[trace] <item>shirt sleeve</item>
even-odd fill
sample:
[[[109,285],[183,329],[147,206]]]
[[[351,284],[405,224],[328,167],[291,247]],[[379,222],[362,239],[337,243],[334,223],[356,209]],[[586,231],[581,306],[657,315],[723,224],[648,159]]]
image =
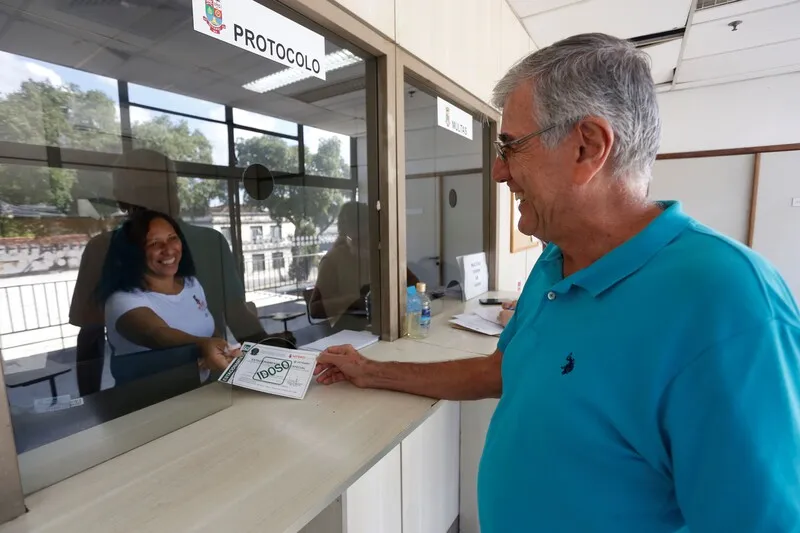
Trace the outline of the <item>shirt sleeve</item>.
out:
[[[699,356],[672,381],[665,394],[662,414],[667,448],[670,453],[678,503],[692,533],[780,533],[800,530],[800,373],[800,328],[773,319],[716,345]]]
[[[107,327],[112,327],[116,329],[116,323],[119,318],[129,311],[139,308],[152,308],[146,295],[138,292],[130,292],[118,291],[111,295],[106,302],[105,309],[105,315]]]

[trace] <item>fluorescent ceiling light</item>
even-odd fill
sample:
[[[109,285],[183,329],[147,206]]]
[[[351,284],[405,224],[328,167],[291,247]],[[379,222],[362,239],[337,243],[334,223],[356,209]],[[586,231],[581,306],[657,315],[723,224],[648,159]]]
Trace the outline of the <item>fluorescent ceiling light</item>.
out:
[[[309,71],[301,68],[287,68],[276,73],[266,76],[243,85],[245,89],[259,93],[263,93],[289,85],[293,84],[313,76]],[[326,55],[322,61],[322,65],[326,73],[337,70],[362,61],[359,57],[347,50],[341,50],[336,52]]]

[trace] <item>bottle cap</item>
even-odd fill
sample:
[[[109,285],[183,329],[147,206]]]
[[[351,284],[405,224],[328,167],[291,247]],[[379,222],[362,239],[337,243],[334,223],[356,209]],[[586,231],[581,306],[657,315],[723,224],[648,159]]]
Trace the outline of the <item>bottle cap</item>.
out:
[[[424,293],[426,290],[426,284],[423,282],[418,282],[416,285],[416,291],[420,293]]]
[[[407,295],[411,295],[416,294],[416,287],[412,286],[408,286],[410,287],[407,287]]]

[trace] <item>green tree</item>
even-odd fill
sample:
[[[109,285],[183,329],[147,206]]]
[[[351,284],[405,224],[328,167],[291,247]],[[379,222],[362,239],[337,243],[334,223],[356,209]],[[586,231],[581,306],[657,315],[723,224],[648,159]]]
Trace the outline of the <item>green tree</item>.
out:
[[[271,218],[277,222],[288,221],[295,226],[295,242],[291,249],[293,258],[289,268],[289,277],[299,284],[308,280],[312,269],[320,260],[313,255],[319,252],[319,245],[303,243],[303,238],[312,237],[325,231],[336,219],[346,196],[338,189],[277,184],[269,198],[263,201],[252,199],[244,192],[245,204],[269,212]],[[236,139],[238,165],[244,167],[259,162],[275,173],[298,173],[299,157],[297,147],[279,138],[267,136],[258,136],[245,139]],[[306,174],[336,178],[346,178],[350,170],[341,155],[341,141],[336,137],[321,140],[316,153],[305,150]]]
[[[277,184],[270,198],[264,201],[252,199],[245,192],[244,196],[246,205],[270,212],[271,217],[277,222],[288,221],[298,228],[308,222],[320,233],[325,231],[336,219],[339,209],[345,198],[341,190],[336,189]],[[259,136],[246,139],[236,139],[236,149],[239,166],[245,167],[251,164],[260,163],[276,173],[297,173],[299,160],[296,146],[290,145],[282,139],[268,136]],[[307,174],[331,177],[345,177],[347,166],[340,154],[339,147],[341,142],[336,138],[321,140],[319,152],[313,153],[306,152]]]
[[[148,121],[135,123],[131,125],[134,148],[147,148],[161,152],[174,161],[185,161],[209,164],[213,163],[211,143],[199,129],[191,130],[186,120],[179,119],[174,121],[169,115],[159,115]],[[207,215],[212,200],[224,200],[227,196],[227,184],[226,180],[206,179],[194,177],[181,177],[178,181],[178,197],[183,215],[192,217]]]
[[[19,89],[0,98],[0,113],[4,117],[0,124],[0,140],[25,144],[67,147],[103,151],[120,151],[119,128],[116,117],[115,103],[99,90],[82,91],[75,85],[55,86],[49,82],[39,82],[30,80],[22,83]],[[24,165],[1,165],[0,170],[0,199],[11,204],[44,204],[54,206],[66,214],[72,205],[72,190],[80,178],[80,171]]]
[[[341,156],[343,146],[339,137],[328,137],[320,140],[317,153],[306,152],[305,160],[306,162],[306,173],[310,175],[339,178],[350,178],[350,168]]]

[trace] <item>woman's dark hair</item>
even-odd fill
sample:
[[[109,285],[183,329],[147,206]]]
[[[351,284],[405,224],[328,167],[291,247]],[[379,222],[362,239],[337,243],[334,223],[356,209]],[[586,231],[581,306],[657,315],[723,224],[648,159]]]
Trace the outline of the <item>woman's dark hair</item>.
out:
[[[145,246],[150,223],[159,218],[169,222],[182,243],[182,255],[176,276],[185,278],[197,275],[190,249],[184,235],[176,221],[166,214],[149,210],[134,212],[121,226],[112,233],[110,244],[103,266],[100,280],[95,292],[96,299],[103,304],[114,293],[118,291],[130,292],[137,289],[145,290],[144,277],[146,266]]]

